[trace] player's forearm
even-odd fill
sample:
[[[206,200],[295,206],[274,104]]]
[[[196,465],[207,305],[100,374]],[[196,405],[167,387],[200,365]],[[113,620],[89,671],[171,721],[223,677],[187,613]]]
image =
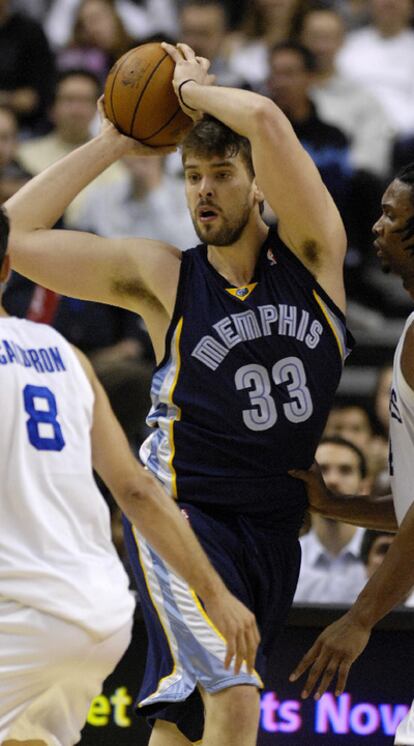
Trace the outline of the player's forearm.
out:
[[[239,134],[245,136],[251,140],[260,135],[267,122],[271,119],[273,131],[291,129],[289,122],[281,110],[269,99],[261,95],[252,92],[234,88],[201,85],[190,80],[181,89],[181,96],[186,105],[215,117]]]
[[[393,532],[398,529],[392,497],[390,496],[374,499],[368,496],[342,496],[334,494],[331,498],[322,508],[314,508],[310,506],[311,511],[316,512],[325,517],[346,522],[350,524],[376,530],[390,531]]]
[[[393,608],[404,600],[414,585],[414,505],[412,505],[400,527],[384,559],[359,596],[350,611],[352,618],[361,625],[371,628]]]
[[[30,231],[42,228],[51,228],[61,216],[67,207],[79,192],[116,160],[123,155],[126,149],[125,140],[109,132],[103,133],[50,166],[29,182],[4,204],[11,220],[12,231]]]
[[[155,550],[193,589],[206,602],[215,598],[219,598],[225,587],[221,579],[212,566],[191,528],[187,520],[181,513],[177,505],[164,491],[154,478],[146,474],[144,478],[145,486],[141,476],[137,482],[137,489],[133,490],[125,502],[121,506],[130,521],[147,540]]]

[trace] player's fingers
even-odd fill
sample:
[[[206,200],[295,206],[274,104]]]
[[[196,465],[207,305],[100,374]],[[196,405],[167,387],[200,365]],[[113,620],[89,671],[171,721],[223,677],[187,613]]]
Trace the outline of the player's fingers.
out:
[[[332,659],[324,668],[323,675],[316,689],[315,700],[318,700],[325,693],[334,677],[336,673],[338,668],[338,664],[339,663]]]
[[[312,481],[312,475],[307,471],[306,470],[294,469],[295,470],[290,470],[288,471],[289,475],[293,477],[301,480],[308,483]]]
[[[309,667],[317,657],[319,652],[320,646],[317,641],[302,658],[292,673],[290,674],[289,679],[292,682],[296,681]]]
[[[180,52],[175,46],[170,44],[166,42],[162,42],[161,45],[164,50],[168,53],[175,63],[180,62],[183,58],[182,54]]]
[[[244,629],[240,630],[237,636],[237,646],[235,663],[234,668],[235,675],[239,674],[243,662],[247,657],[247,646]]]
[[[319,655],[315,660],[309,671],[308,676],[301,693],[301,698],[305,699],[309,696],[316,686],[317,682],[321,677],[324,671],[328,664],[329,659],[327,654],[322,651]]]
[[[195,52],[194,51],[189,45],[182,43],[177,43],[177,47],[180,51],[186,60],[192,60],[196,58]]]
[[[246,661],[249,672],[253,674],[256,659],[257,649],[259,642],[259,638],[255,622],[248,630],[246,636]]]
[[[224,665],[227,670],[230,666],[232,660],[236,652],[236,636],[227,636],[227,647]]]
[[[335,691],[335,696],[340,696],[344,692],[346,685],[351,665],[348,661],[344,660],[340,664],[338,672],[337,683]]]
[[[209,69],[211,64],[210,60],[204,57],[196,56],[195,59],[206,73]]]

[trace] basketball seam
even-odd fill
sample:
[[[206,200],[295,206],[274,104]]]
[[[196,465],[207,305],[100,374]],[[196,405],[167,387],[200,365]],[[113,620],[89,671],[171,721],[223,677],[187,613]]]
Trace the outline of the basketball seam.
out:
[[[112,110],[113,118],[115,121],[113,122],[116,127],[122,131],[117,118],[115,108],[113,101],[113,93],[117,77],[124,65],[128,60],[131,55],[135,52],[135,49],[132,49],[125,59],[123,63],[119,65],[118,69],[115,74],[112,83],[110,95],[110,102]]]
[[[140,142],[144,142],[157,135],[162,132],[163,128],[164,129],[168,126],[181,110],[181,109],[180,105],[178,107],[167,122],[166,122],[157,130],[146,137],[140,139]]]
[[[134,109],[132,116],[129,132],[129,136],[132,136],[132,132],[135,119],[140,103],[145,92],[153,76],[160,66],[165,59],[169,57],[169,56],[166,52],[163,58],[162,57],[152,71],[147,80],[139,96]]]

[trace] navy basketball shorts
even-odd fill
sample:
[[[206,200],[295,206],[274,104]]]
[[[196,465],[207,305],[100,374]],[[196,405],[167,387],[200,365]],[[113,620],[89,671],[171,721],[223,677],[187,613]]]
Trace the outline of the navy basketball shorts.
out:
[[[296,532],[287,531],[285,526],[276,521],[274,514],[242,516],[221,509],[180,503],[181,508],[214,566],[231,592],[255,613],[261,637],[254,674],[249,674],[245,664],[237,676],[232,667],[224,669],[226,643],[207,615],[194,592],[156,553],[135,527],[125,520],[125,535],[129,556],[136,581],[148,637],[146,669],[136,705],[138,715],[147,717],[150,724],[159,719],[173,722],[190,741],[197,742],[203,736],[204,712],[198,685],[211,694],[240,683],[262,688],[267,659],[285,621],[294,596],[300,565],[300,547]]]

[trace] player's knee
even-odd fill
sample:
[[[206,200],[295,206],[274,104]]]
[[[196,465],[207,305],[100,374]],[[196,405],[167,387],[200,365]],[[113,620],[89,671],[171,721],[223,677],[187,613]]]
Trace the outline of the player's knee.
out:
[[[231,687],[215,694],[205,696],[206,717],[210,717],[216,721],[220,721],[223,727],[235,727],[242,731],[245,726],[250,727],[258,721],[260,706],[260,699],[258,690],[252,686],[245,685]]]

